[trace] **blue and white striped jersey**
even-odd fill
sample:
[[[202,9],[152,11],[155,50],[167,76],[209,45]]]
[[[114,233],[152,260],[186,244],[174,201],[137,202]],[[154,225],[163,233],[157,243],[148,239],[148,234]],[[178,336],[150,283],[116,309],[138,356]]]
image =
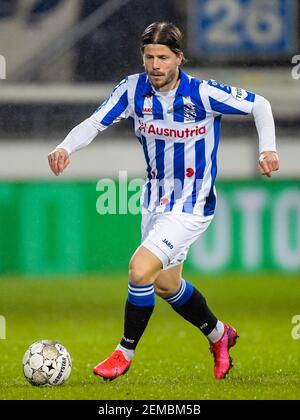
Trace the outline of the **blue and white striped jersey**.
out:
[[[91,118],[100,131],[125,118],[131,119],[133,123],[135,134],[143,148],[146,164],[147,179],[143,189],[141,198],[142,206],[150,211],[161,212],[185,212],[199,215],[206,219],[213,216],[216,204],[216,192],[214,184],[217,172],[217,155],[220,133],[221,114],[236,114],[245,115],[251,112],[255,98],[254,94],[243,89],[224,85],[213,80],[205,81],[198,80],[186,74],[180,69],[180,83],[174,95],[174,99],[171,103],[165,102],[160,94],[153,89],[146,73],[137,74],[129,76],[117,85],[110,96],[96,111]]]

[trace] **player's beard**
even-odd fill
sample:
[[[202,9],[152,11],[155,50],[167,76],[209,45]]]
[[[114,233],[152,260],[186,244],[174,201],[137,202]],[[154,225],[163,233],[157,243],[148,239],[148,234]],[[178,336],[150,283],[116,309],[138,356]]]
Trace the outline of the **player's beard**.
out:
[[[150,74],[149,76],[152,84],[155,89],[158,90],[170,84],[171,84],[177,80],[177,75],[176,68],[174,71],[170,71],[165,77],[162,77],[160,81],[155,80],[154,76]]]

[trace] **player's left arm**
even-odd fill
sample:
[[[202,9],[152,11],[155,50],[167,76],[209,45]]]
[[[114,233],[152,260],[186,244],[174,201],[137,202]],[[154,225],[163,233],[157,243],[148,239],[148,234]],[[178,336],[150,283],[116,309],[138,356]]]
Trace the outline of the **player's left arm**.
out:
[[[259,165],[261,174],[271,177],[272,172],[279,170],[279,159],[276,150],[275,126],[271,106],[268,100],[261,96],[245,90],[241,88],[233,87],[210,79],[207,84],[209,104],[212,111],[216,114],[225,114],[246,115],[252,113],[253,115],[259,138]]]
[[[257,130],[259,139],[259,168],[262,175],[265,175],[270,178],[273,171],[279,170],[279,158],[276,149],[276,144],[275,127],[274,120],[270,103],[268,100],[261,96],[256,94],[255,96],[255,100],[253,104],[252,112]]]

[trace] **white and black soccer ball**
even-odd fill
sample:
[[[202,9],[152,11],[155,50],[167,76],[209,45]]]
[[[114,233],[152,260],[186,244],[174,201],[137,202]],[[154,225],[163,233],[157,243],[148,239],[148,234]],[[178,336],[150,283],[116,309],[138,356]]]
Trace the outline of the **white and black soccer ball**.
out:
[[[54,386],[63,384],[68,378],[71,372],[72,364],[70,356],[66,348],[58,342],[50,340],[41,340],[30,345],[23,357],[23,371],[26,378],[32,385],[39,386],[47,385]]]

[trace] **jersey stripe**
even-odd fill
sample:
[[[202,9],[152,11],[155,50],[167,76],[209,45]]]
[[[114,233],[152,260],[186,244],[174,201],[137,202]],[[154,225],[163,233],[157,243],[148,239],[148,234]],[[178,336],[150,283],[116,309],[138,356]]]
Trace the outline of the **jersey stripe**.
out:
[[[185,156],[185,143],[174,143],[174,155],[173,159],[174,177],[174,187],[171,196],[170,203],[166,207],[165,211],[172,211],[175,201],[182,196],[184,184],[185,172],[185,162],[184,164]]]
[[[151,167],[150,162],[147,145],[146,138],[143,136],[141,136],[144,154],[147,166],[147,169],[146,167],[148,181],[146,185],[143,202],[144,203],[144,207],[148,208],[150,203],[151,193],[152,168]]]
[[[161,103],[157,98],[155,95],[151,98],[153,98],[153,117],[156,121],[158,119],[162,120],[163,118],[163,108]]]
[[[183,211],[189,213],[193,213],[193,209],[197,200],[198,195],[200,190],[201,190],[206,162],[205,155],[205,139],[201,139],[195,142],[195,146],[196,168],[195,173],[192,193],[187,199],[184,204]]]
[[[205,119],[206,117],[206,113],[205,108],[202,101],[199,90],[201,82],[193,78],[192,78],[190,82],[191,90],[192,94],[191,95],[191,100],[196,107],[196,116],[195,121],[197,122]]]
[[[177,97],[175,97],[175,100],[173,105],[174,113],[174,118],[173,118],[175,122],[184,122],[184,103],[182,95]]]
[[[145,97],[143,95],[143,88],[146,78],[145,74],[141,73],[139,76],[138,81],[136,86],[134,98],[135,112],[138,117],[143,118],[144,114],[143,113],[143,109]]]
[[[115,120],[124,112],[128,105],[128,98],[127,89],[120,98],[118,102],[116,104],[105,116],[101,121],[101,122],[104,126],[108,126],[112,124],[114,120]]]
[[[215,118],[213,127],[214,131],[214,145],[211,156],[212,167],[211,172],[211,186],[208,197],[207,196],[206,201],[204,207],[204,216],[208,216],[213,214],[215,209],[216,203],[216,198],[214,184],[217,172],[217,152],[219,141],[220,134],[220,130],[221,116],[219,116]]]
[[[161,199],[164,194],[164,187],[163,183],[164,177],[164,171],[165,145],[165,141],[156,139],[155,142],[155,146],[156,148],[155,153],[156,165],[157,173],[156,178],[159,184],[158,185],[158,196],[157,200],[159,205]]]
[[[255,94],[251,92],[247,92],[248,94],[246,98],[245,99],[245,100],[253,103],[255,99]]]
[[[220,102],[215,99],[211,97],[209,97],[210,104],[212,109],[213,110],[220,113],[225,114],[234,114],[247,115],[247,113],[240,110],[224,103]]]

